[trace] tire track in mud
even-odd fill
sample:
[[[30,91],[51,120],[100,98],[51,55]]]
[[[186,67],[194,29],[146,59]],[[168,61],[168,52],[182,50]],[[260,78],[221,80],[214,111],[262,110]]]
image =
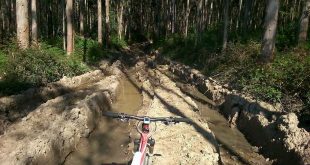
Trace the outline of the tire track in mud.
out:
[[[180,123],[173,125],[167,126],[161,123],[157,124],[157,130],[153,137],[155,138],[156,142],[154,153],[162,156],[153,156],[153,164],[210,164],[219,164],[218,145],[213,134],[209,128],[207,123],[203,122],[199,115],[195,112],[198,108],[194,101],[189,97],[183,94],[169,78],[158,72],[145,68],[145,64],[139,63],[143,65],[138,67],[143,67],[137,74],[139,79],[142,83],[142,90],[144,102],[144,108],[138,113],[141,115],[154,116],[158,117],[163,116],[179,116],[188,118],[192,120],[192,124],[190,125],[186,123]]]

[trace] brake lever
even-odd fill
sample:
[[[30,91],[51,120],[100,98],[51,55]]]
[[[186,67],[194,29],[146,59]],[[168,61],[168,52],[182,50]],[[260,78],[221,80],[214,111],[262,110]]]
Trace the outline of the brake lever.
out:
[[[119,120],[122,122],[128,122],[130,120],[127,118],[120,118]]]
[[[129,120],[129,118],[127,118],[124,116],[120,115],[118,119],[120,120],[118,121],[124,122],[128,122]]]
[[[166,119],[163,123],[166,125],[170,125],[175,124],[175,123],[171,117],[167,118]]]

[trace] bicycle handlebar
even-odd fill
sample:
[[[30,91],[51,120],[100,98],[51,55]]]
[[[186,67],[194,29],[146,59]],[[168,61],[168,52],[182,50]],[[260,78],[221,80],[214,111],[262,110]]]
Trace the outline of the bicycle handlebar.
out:
[[[122,113],[113,112],[107,111],[108,112],[104,112],[103,115],[109,117],[123,119],[132,119],[140,121],[143,121],[146,116],[142,116],[130,115]],[[156,122],[157,121],[165,122],[169,123],[173,122],[172,123],[184,122],[189,123],[191,122],[191,120],[187,118],[171,117],[149,117],[150,121]]]

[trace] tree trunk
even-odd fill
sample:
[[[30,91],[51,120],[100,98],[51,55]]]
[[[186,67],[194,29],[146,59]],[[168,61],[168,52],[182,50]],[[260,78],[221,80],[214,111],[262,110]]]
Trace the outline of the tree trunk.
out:
[[[3,43],[4,39],[4,33],[5,25],[5,21],[4,16],[5,18],[4,13],[4,6],[3,8],[4,4],[2,3],[0,3],[0,27],[1,25],[0,30],[0,35],[1,39],[0,43]]]
[[[105,36],[106,42],[106,48],[109,48],[110,46],[110,20],[109,15],[110,17],[109,11],[110,13],[109,6],[110,8],[109,4],[109,0],[105,0],[105,14],[106,12],[105,19],[105,28],[106,26],[105,34],[106,38]]]
[[[19,48],[23,49],[27,49],[29,46],[29,29],[28,12],[28,0],[16,0],[16,13],[17,31],[17,39],[19,47]]]
[[[299,38],[299,43],[304,43],[307,39],[308,27],[309,23],[309,19],[310,5],[310,0],[307,0],[305,3],[302,13],[300,21],[300,25]]]
[[[62,22],[63,30],[62,28],[63,34],[63,50],[66,50],[66,16],[65,18],[66,12],[65,14],[66,10],[66,4],[65,0],[62,0],[62,12],[63,10],[62,15]]]
[[[230,0],[225,0],[224,3],[225,7],[224,5],[224,20],[223,24],[224,22],[223,33],[223,51],[225,51],[227,47],[228,33],[228,23],[229,17],[228,19],[229,15],[229,6]]]
[[[262,63],[267,63],[271,62],[274,58],[275,40],[276,32],[277,28],[279,5],[279,0],[268,0],[266,11],[265,20],[265,31],[264,36],[262,42],[261,59],[260,59]]]
[[[32,43],[33,45],[37,45],[38,41],[38,34],[37,19],[37,9],[36,0],[31,0],[31,5],[32,21],[32,28],[31,32],[32,36],[31,35]]]
[[[118,14],[117,12],[118,16],[117,18],[118,20],[118,37],[120,41],[122,39],[123,27],[123,0],[120,0],[118,7]]]
[[[201,39],[202,27],[202,20],[201,22],[202,18],[202,0],[198,0],[197,3],[196,19],[196,32],[195,43],[195,47],[196,47],[198,43]]]
[[[67,54],[70,55],[73,51],[73,23],[72,19],[73,13],[73,0],[67,0],[66,10],[67,26]]]
[[[17,23],[14,22],[17,22],[13,19],[17,17],[17,13],[14,11],[18,10],[16,8],[16,4],[14,0],[8,0],[7,8],[8,6],[7,13],[7,24],[9,28],[9,29],[6,31],[10,34],[6,35],[10,37],[14,31],[16,27]],[[16,13],[15,15],[13,14]],[[27,17],[28,19],[28,14]],[[28,10],[28,7],[27,8]]]
[[[175,0],[172,0],[171,7],[171,34],[174,34],[175,32],[175,17],[176,13],[175,4]]]
[[[184,36],[187,37],[188,36],[188,32],[189,20],[190,8],[189,4],[190,6],[190,0],[187,0],[186,4],[186,8],[185,23],[185,29]]]
[[[245,32],[247,28],[248,29],[250,24],[249,22],[250,20],[252,5],[253,5],[253,0],[247,0],[246,2],[245,0],[245,5],[244,14],[243,23],[242,32]]]
[[[86,1],[82,0],[80,2],[80,16],[79,14],[80,22],[80,33],[83,37],[84,35],[84,22],[85,18],[84,20],[85,15],[84,17],[85,13],[85,2]]]
[[[97,3],[98,7],[98,42],[101,46],[102,44],[102,1],[100,0],[97,1],[98,5]]]

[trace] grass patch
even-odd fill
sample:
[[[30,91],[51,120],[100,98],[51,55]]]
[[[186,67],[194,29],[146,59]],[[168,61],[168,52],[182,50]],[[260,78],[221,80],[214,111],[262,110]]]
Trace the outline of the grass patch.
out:
[[[2,51],[0,49],[0,77],[2,77],[4,73],[4,66],[6,65],[8,58],[7,60],[7,55]]]
[[[43,47],[47,49],[30,49],[25,51],[15,50],[17,51],[10,50],[7,61],[6,65],[2,68],[4,71],[3,79],[0,83],[0,90],[2,94],[13,94],[30,87],[38,86],[43,85],[50,82],[56,81],[65,76],[73,76],[78,75],[90,70],[90,68],[78,60],[73,57],[66,57],[63,52],[59,54],[61,51],[54,48],[50,49],[46,47]]]

